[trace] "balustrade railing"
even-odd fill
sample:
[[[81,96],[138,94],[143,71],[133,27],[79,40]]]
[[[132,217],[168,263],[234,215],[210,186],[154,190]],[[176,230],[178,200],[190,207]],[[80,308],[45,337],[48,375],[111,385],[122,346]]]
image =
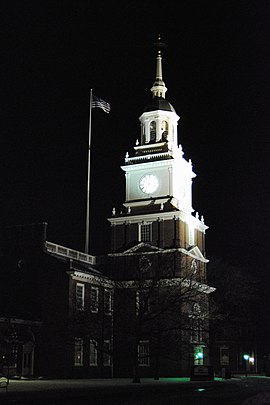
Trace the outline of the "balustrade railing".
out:
[[[67,257],[76,260],[91,264],[93,265],[96,264],[96,257],[88,254],[71,249],[63,246],[46,241],[45,244],[46,249],[49,253],[53,253],[58,255]]]

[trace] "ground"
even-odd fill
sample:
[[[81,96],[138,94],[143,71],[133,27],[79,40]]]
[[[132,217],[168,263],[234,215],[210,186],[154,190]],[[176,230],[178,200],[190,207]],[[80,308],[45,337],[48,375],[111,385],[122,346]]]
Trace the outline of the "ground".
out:
[[[188,378],[170,378],[157,381],[150,379],[142,379],[141,384],[133,384],[130,379],[84,380],[11,380],[7,391],[0,389],[0,399],[1,405],[33,405],[37,404],[42,405],[84,405],[94,404],[111,405],[115,404],[138,405],[157,405],[161,404],[172,405],[181,403],[181,405],[263,405],[270,404],[270,378],[262,376],[236,376],[227,380],[217,379],[211,382],[190,382]]]

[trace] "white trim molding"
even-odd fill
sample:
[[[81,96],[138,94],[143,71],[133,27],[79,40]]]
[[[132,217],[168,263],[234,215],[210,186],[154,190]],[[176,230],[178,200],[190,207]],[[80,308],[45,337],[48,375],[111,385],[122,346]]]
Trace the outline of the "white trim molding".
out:
[[[140,242],[140,243],[125,251],[118,253],[109,253],[108,256],[111,257],[117,257],[133,255],[137,255],[141,253],[145,255],[162,254],[162,255],[171,253],[176,252],[180,252],[197,260],[204,263],[208,263],[210,261],[204,257],[198,246],[194,246],[192,247],[188,250],[184,248],[179,248],[163,249],[144,242]],[[152,250],[143,250],[144,248],[150,249]]]
[[[108,221],[113,225],[121,225],[127,223],[127,222],[131,224],[134,223],[141,223],[142,221],[149,222],[153,222],[160,219],[167,220],[179,219],[186,223],[192,223],[195,229],[197,229],[204,233],[209,227],[204,224],[204,222],[197,217],[187,213],[181,210],[177,211],[167,211],[169,212],[162,211],[140,215],[124,215],[108,218]],[[131,202],[127,204],[131,207]]]

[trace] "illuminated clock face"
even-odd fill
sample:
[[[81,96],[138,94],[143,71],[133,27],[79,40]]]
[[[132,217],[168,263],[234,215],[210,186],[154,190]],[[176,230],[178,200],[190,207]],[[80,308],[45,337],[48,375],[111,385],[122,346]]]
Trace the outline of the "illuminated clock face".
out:
[[[158,179],[155,175],[149,174],[147,174],[140,179],[140,183],[139,184],[142,191],[147,194],[151,194],[155,192],[157,189],[159,184]]]

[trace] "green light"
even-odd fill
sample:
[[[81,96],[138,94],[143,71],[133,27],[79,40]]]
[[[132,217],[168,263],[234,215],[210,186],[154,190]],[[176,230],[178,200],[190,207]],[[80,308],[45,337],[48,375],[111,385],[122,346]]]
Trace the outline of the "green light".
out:
[[[203,352],[197,352],[195,356],[197,360],[198,359],[203,359],[204,355],[203,356]]]
[[[243,356],[244,360],[247,360],[245,361],[249,360],[250,356],[248,354],[244,354]]]
[[[190,377],[168,377],[166,378],[160,378],[161,381],[168,382],[173,382],[171,383],[180,382],[190,382]]]

